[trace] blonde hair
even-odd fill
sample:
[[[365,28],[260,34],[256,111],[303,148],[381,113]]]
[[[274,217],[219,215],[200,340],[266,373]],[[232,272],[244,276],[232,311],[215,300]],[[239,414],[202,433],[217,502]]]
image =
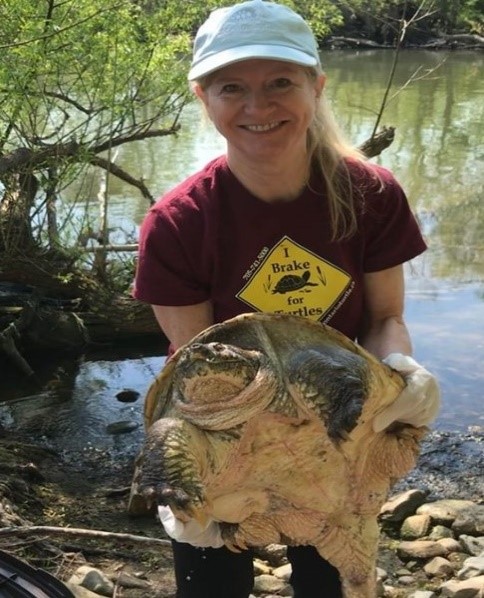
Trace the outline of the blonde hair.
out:
[[[329,208],[332,234],[332,241],[348,238],[355,234],[357,230],[357,217],[355,201],[355,195],[357,191],[353,186],[348,165],[349,160],[356,161],[362,164],[366,162],[366,158],[362,151],[347,141],[336,122],[323,89],[317,107],[315,115],[308,132],[307,148],[312,170],[321,176],[325,184],[325,190]],[[307,68],[308,75],[313,80],[322,73],[318,70],[313,68]]]

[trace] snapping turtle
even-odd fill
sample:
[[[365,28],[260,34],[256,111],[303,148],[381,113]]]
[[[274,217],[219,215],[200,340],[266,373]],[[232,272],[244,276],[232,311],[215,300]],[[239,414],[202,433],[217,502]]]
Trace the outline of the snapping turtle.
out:
[[[278,293],[282,294],[293,291],[298,290],[306,286],[318,286],[317,283],[309,282],[310,275],[310,271],[305,271],[302,275],[288,274],[283,276],[277,283],[272,293],[274,294]]]
[[[315,546],[321,555],[339,569],[346,598],[375,598],[375,565],[378,536],[377,516],[392,482],[414,466],[424,429],[401,424],[381,433],[372,432],[372,418],[396,398],[405,384],[399,375],[342,334],[326,326],[298,316],[248,313],[206,329],[173,355],[148,392],[145,405],[146,441],[135,468],[130,505],[131,513],[139,512],[143,501],[169,505],[179,520],[215,518],[219,522],[224,543],[233,549],[277,543]]]

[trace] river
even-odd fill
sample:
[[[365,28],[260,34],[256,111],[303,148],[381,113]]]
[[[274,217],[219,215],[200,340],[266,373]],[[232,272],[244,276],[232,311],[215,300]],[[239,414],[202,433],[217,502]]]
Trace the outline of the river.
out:
[[[407,282],[406,318],[413,338],[416,358],[437,375],[442,388],[442,409],[434,427],[440,431],[483,433],[484,425],[484,144],[484,54],[475,52],[404,51],[400,57],[388,103],[380,124],[396,128],[396,139],[376,161],[393,171],[404,187],[429,244],[429,251],[406,266]],[[137,444],[141,437],[141,401],[149,384],[162,365],[164,357],[159,347],[134,347],[129,353],[98,352],[83,356],[77,363],[65,363],[42,394],[27,396],[18,389],[9,389],[5,396],[14,400],[0,404],[0,424],[21,428],[44,437],[54,445],[76,444],[93,451],[103,448],[124,450],[127,444]],[[323,53],[322,60],[328,75],[327,93],[342,128],[350,139],[359,144],[370,136],[385,89],[393,58],[392,51],[329,51]],[[181,121],[182,129],[177,137],[155,139],[120,148],[115,160],[137,178],[143,178],[150,189],[158,195],[223,151],[224,145],[194,103],[188,107]],[[109,184],[111,242],[122,242],[136,239],[138,227],[148,206],[134,189],[113,179]],[[97,172],[74,183],[65,191],[73,206],[78,198],[92,197],[92,215],[97,209],[95,199],[100,183]],[[106,424],[125,419],[139,425],[130,435],[112,436],[106,433]],[[126,388],[140,392],[140,399],[134,403],[120,403],[115,394]]]

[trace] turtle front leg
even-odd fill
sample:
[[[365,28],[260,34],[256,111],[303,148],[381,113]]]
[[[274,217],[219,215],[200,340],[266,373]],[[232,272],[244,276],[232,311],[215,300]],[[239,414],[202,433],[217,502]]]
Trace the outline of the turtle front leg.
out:
[[[154,422],[148,431],[143,448],[137,460],[128,510],[133,514],[138,514],[143,511],[149,511],[159,505],[169,506],[177,518],[185,522],[193,518],[202,520],[205,506],[205,492],[201,477],[204,466],[203,459],[207,452],[206,442],[202,434],[191,424],[179,419],[164,418]]]
[[[308,408],[316,414],[324,424],[331,439],[336,442],[345,439],[355,426],[361,414],[368,390],[369,380],[368,366],[361,356],[339,347],[329,345],[322,348],[317,347],[294,352],[287,366],[287,373],[290,391],[295,400],[303,410]]]

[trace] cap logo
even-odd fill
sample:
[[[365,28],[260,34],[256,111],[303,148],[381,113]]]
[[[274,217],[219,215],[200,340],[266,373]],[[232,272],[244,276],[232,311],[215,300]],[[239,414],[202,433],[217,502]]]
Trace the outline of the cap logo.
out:
[[[266,27],[272,23],[267,16],[262,10],[258,10],[254,7],[242,7],[231,15],[227,21],[222,26],[222,30],[217,34],[221,37],[224,37],[228,35],[233,35],[234,31],[240,33],[241,26],[254,25],[256,22],[258,30],[267,28]]]

